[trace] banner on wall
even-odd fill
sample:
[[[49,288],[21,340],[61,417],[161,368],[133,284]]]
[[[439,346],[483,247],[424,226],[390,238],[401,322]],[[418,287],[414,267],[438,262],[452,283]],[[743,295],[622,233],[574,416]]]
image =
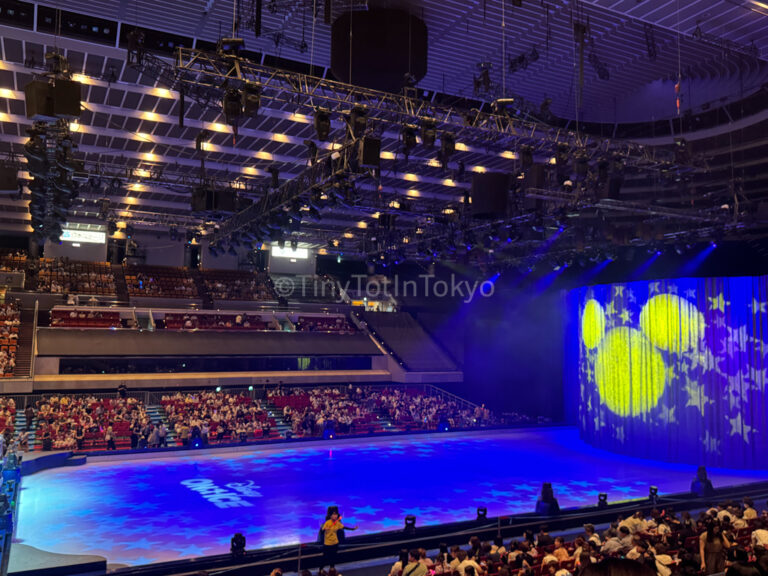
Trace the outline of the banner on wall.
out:
[[[597,447],[638,457],[699,465],[757,468],[768,468],[768,436],[765,388],[768,372],[768,277],[681,279],[586,287],[576,291],[573,301],[578,303],[578,322],[574,322],[578,347],[579,424],[583,439]]]

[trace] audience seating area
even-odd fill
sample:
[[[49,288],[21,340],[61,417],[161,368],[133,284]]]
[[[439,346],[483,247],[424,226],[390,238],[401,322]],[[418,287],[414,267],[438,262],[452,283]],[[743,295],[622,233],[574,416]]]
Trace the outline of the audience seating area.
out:
[[[17,345],[19,333],[20,319],[20,310],[18,304],[14,303],[7,303],[0,306],[0,376],[5,377],[9,377],[13,376],[16,360]]]
[[[146,424],[148,417],[143,402],[130,398],[98,398],[87,395],[57,395],[44,398],[36,402],[36,416],[35,449],[43,450],[62,449],[73,450],[77,449],[88,450],[108,448],[109,435],[113,436],[116,449],[126,449],[130,447],[131,427]]]
[[[37,291],[42,292],[69,294],[73,293],[112,296],[116,295],[115,281],[110,264],[102,262],[79,262],[61,258],[53,259],[42,258],[38,261],[37,270]]]
[[[430,560],[422,550],[420,562],[427,565],[430,573],[439,574],[462,575],[470,565],[477,576],[568,576],[581,573],[585,567],[608,558],[619,558],[644,564],[659,576],[678,574],[689,576],[722,573],[727,565],[739,564],[746,568],[751,557],[764,565],[768,563],[768,510],[759,517],[750,498],[745,498],[743,503],[725,502],[714,508],[703,511],[695,519],[686,511],[679,517],[670,509],[653,509],[648,517],[642,510],[627,518],[620,517],[604,532],[598,533],[592,524],[584,524],[585,532],[570,540],[551,536],[544,525],[537,535],[527,530],[521,539],[507,542],[497,538],[492,542],[483,542],[476,536],[470,537],[468,547],[455,546],[446,554]],[[713,560],[700,557],[700,544],[709,527],[717,525],[721,528],[731,546],[723,554],[723,565],[702,570],[702,564]],[[403,563],[399,561],[392,566],[389,576],[400,576],[403,572]],[[631,565],[616,574],[642,574],[641,570],[631,570]],[[734,574],[762,574],[762,570],[747,571],[737,570]]]
[[[265,323],[259,315],[254,315],[235,313],[198,313],[166,313],[164,319],[158,326],[170,330],[281,330],[280,324],[274,320]]]
[[[12,251],[8,252],[0,252],[0,271],[21,271],[26,269],[27,265],[27,255],[21,251]]]
[[[329,315],[327,316],[299,316],[295,324],[297,331],[308,332],[330,332],[342,334],[352,334],[357,331],[351,323],[343,316]]]
[[[129,296],[138,297],[183,298],[199,298],[199,294],[193,278],[187,269],[181,268],[142,266],[125,266],[125,280]]]
[[[339,292],[337,283],[327,277],[323,277],[314,275],[275,275],[271,275],[273,284],[279,288],[277,292],[288,300],[319,303],[335,303],[339,302]]]
[[[203,270],[202,275],[205,286],[210,296],[214,300],[263,301],[272,301],[277,299],[270,282],[269,276],[264,273],[256,273],[237,271],[213,270]]]
[[[198,438],[204,444],[243,442],[280,437],[275,420],[269,416],[258,401],[242,394],[232,394],[220,392],[203,392],[195,394],[178,393],[162,397],[161,404],[169,424],[169,429],[174,432],[177,445],[184,446]]]
[[[58,310],[55,309],[51,311],[51,326],[55,327],[78,328],[122,328],[123,326],[119,312],[86,309]]]

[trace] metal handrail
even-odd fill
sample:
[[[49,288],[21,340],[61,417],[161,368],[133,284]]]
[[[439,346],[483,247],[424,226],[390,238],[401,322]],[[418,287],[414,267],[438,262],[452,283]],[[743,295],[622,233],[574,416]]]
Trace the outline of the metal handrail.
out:
[[[39,300],[35,300],[34,317],[33,321],[32,340],[30,354],[30,378],[34,379],[35,374],[36,354],[37,335],[38,325]]]

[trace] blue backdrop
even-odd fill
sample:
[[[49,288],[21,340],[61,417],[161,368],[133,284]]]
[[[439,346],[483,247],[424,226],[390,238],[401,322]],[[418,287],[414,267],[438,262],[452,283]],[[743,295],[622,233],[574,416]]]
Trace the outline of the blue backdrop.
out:
[[[768,450],[765,385],[768,377],[768,277],[686,279],[637,282],[580,288],[570,293],[571,311],[572,352],[568,355],[579,390],[579,425],[583,439],[598,447],[635,456],[683,463],[750,468],[768,468]]]

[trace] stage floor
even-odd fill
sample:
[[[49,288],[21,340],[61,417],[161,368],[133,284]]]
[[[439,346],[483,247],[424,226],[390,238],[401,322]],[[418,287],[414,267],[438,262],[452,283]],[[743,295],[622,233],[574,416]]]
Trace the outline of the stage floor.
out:
[[[61,553],[103,555],[112,563],[136,565],[228,552],[231,535],[239,531],[246,535],[248,549],[315,541],[327,505],[338,504],[347,523],[359,525],[359,534],[401,529],[406,515],[415,514],[419,526],[475,518],[477,506],[486,506],[490,516],[532,511],[543,481],[551,481],[562,508],[595,504],[599,492],[607,492],[610,501],[647,497],[649,484],[657,485],[661,494],[688,490],[696,468],[630,458],[591,448],[579,440],[576,428],[551,428],[359,439],[258,448],[240,453],[210,453],[147,459],[93,462],[81,467],[54,469],[23,478],[16,540],[44,550]],[[768,479],[768,472],[710,469],[715,487]]]

